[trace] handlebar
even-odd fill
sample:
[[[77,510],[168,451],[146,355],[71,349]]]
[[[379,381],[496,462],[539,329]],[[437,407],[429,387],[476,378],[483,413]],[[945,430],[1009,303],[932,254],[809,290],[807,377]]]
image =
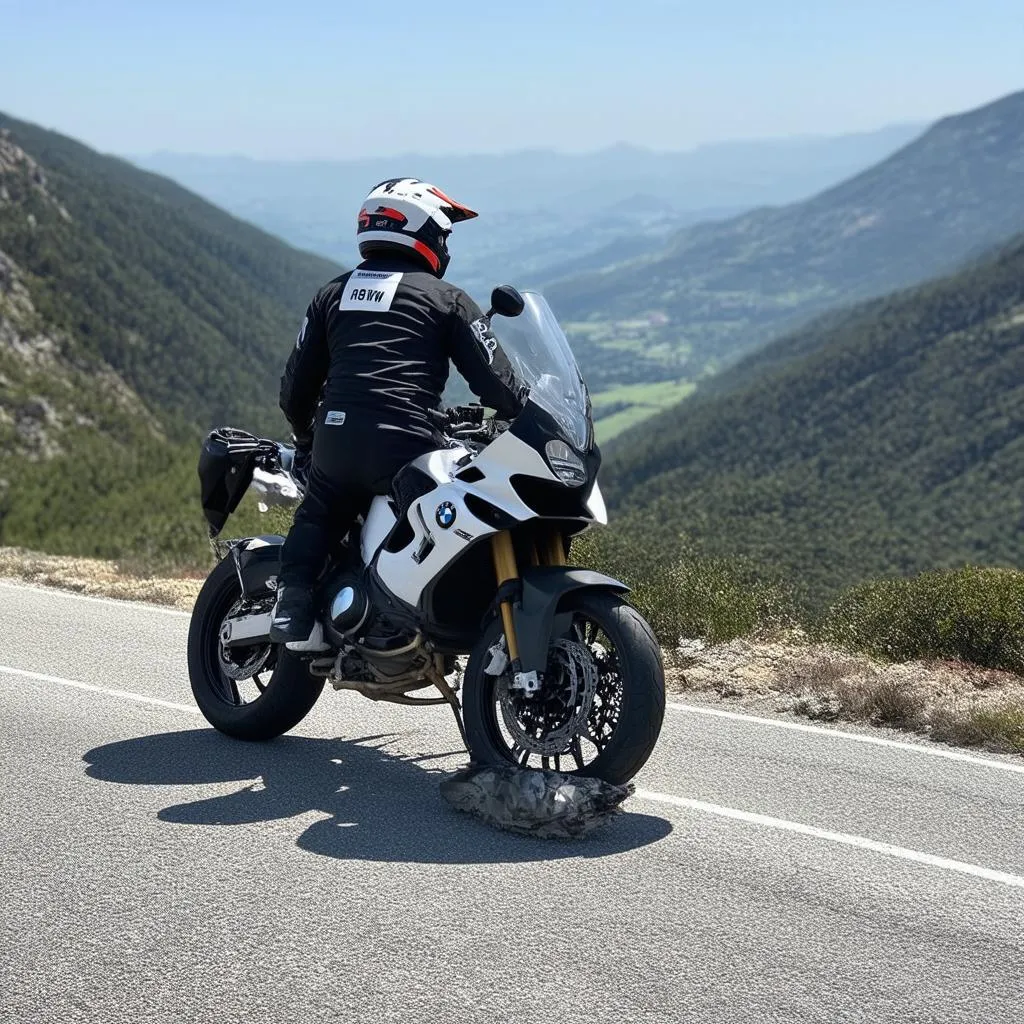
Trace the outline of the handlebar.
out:
[[[484,407],[475,403],[470,405],[458,406],[436,410],[432,414],[436,422],[443,428],[449,430],[460,428],[480,428],[484,422]]]
[[[432,410],[430,415],[447,436],[462,442],[485,446],[507,427],[506,423],[495,418],[486,420],[484,407],[479,403]],[[257,438],[248,434],[250,447],[255,449],[257,467],[269,473],[283,473],[291,475],[296,449],[293,445],[265,438]]]
[[[462,443],[483,447],[489,444],[508,427],[507,423],[494,417],[485,420],[483,406],[474,404],[465,406],[456,406],[438,411],[437,417],[447,436]]]
[[[289,445],[269,439],[261,438],[256,448],[256,466],[269,472],[282,471],[288,472],[294,459],[295,449]]]

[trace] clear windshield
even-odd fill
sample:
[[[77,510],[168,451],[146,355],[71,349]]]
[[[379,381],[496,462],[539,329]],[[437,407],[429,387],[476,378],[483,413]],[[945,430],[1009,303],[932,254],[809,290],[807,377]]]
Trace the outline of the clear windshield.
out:
[[[530,400],[551,415],[565,434],[565,439],[580,451],[588,449],[591,436],[591,413],[589,395],[566,337],[545,299],[538,293],[527,291],[523,293],[525,306],[521,316],[510,318],[494,315],[492,328],[518,377],[530,390]]]

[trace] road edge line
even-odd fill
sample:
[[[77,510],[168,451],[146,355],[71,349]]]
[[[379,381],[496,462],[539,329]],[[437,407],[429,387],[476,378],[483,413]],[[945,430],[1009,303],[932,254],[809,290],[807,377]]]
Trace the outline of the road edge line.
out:
[[[136,703],[147,704],[168,709],[194,714],[201,714],[197,707],[187,705],[133,692],[104,687],[76,680],[0,665],[0,674],[8,674],[38,682],[44,682],[120,698]]]
[[[666,708],[680,712],[721,718],[822,736],[903,750],[1024,775],[1024,764],[1016,764],[983,757],[956,750],[841,730],[811,724],[807,724],[678,702],[666,702]]]
[[[1016,888],[1024,888],[1024,876],[1019,875],[874,840],[858,835],[836,832],[770,816],[683,797],[637,789],[634,796],[638,799],[675,806],[750,824],[758,825],[873,852],[904,860],[980,878]]]
[[[0,578],[0,589],[13,590],[25,590],[49,595],[54,594],[83,601],[123,608],[139,609],[161,613],[166,615],[190,618],[191,612],[142,600],[130,598],[114,598],[82,593],[54,586],[24,582],[9,578]]]
[[[851,834],[835,832],[787,820],[688,798],[638,788],[634,794],[637,799],[669,805],[832,842],[971,876],[1018,888],[1024,888],[1024,876],[1018,875],[877,841]],[[149,696],[22,669],[0,665],[0,673],[100,694],[139,703],[192,714],[201,714],[198,708]]]

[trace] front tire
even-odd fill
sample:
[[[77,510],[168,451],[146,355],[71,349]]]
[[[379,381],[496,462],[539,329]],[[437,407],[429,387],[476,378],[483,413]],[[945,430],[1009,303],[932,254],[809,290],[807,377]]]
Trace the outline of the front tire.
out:
[[[582,697],[576,697],[577,708],[566,706],[561,722],[581,721],[581,731],[564,752],[544,754],[535,749],[545,744],[545,735],[533,708],[523,703],[525,724],[515,717],[515,699],[508,692],[508,671],[502,678],[485,674],[490,649],[503,636],[500,621],[493,620],[471,655],[464,681],[464,719],[472,760],[479,764],[519,764],[525,767],[549,768],[601,779],[620,786],[630,780],[649,759],[660,733],[665,707],[664,670],[660,647],[646,621],[621,596],[607,591],[587,590],[567,595],[558,611],[574,614],[568,643],[586,646],[595,655],[598,677],[594,702],[584,706]],[[557,662],[550,660],[544,686],[557,685],[550,670]],[[554,645],[563,641],[554,641],[549,658],[565,658]],[[587,761],[584,744],[597,754]],[[609,720],[613,710],[617,714],[612,728]],[[511,720],[517,732],[509,730]]]
[[[273,666],[269,681],[260,685],[256,700],[245,701],[237,684],[221,667],[220,629],[223,621],[243,595],[233,561],[230,555],[217,565],[204,584],[193,610],[188,639],[188,663],[191,686],[197,705],[208,722],[224,734],[243,740],[260,741],[272,739],[295,727],[311,711],[322,691],[325,680],[311,676],[304,662],[282,648],[271,651],[267,664]],[[267,602],[272,601],[273,595],[268,593]]]

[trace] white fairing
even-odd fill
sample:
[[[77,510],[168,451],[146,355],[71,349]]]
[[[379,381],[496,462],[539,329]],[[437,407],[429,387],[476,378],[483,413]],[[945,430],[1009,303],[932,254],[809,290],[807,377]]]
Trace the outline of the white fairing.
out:
[[[377,550],[384,541],[395,524],[397,519],[390,500],[383,496],[376,496],[371,504],[370,509],[363,527],[361,539],[361,556],[364,565],[368,565],[372,560]]]
[[[418,607],[424,589],[473,543],[496,532],[495,528],[472,514],[466,504],[466,495],[476,495],[520,522],[536,518],[536,513],[518,497],[509,479],[514,475],[525,475],[557,483],[542,455],[508,431],[489,444],[472,462],[460,467],[456,463],[469,453],[461,447],[430,452],[411,464],[432,478],[439,486],[411,504],[408,517],[414,538],[397,553],[381,549],[397,518],[388,497],[375,498],[362,533],[362,555],[365,565],[376,559],[377,575],[390,592],[413,607]],[[470,483],[458,480],[455,474],[471,466],[483,473],[483,479]],[[589,510],[604,512],[604,503],[596,486],[590,497]],[[455,514],[448,526],[442,526],[438,514],[449,503]]]
[[[410,464],[435,483],[433,489],[410,503],[406,524],[397,524],[398,507],[388,496],[375,498],[362,530],[361,552],[364,564],[375,567],[377,578],[391,594],[415,610],[426,611],[425,590],[475,544],[503,529],[543,517],[545,507],[553,519],[562,504],[557,490],[568,486],[550,466],[565,472],[558,459],[550,455],[552,441],[570,450],[583,470],[582,453],[589,450],[593,435],[590,399],[571,348],[550,307],[540,294],[525,292],[519,315],[503,319],[500,335],[501,344],[529,398],[522,413],[523,433],[534,438],[536,448],[507,429],[473,454],[460,444],[425,454]],[[571,501],[572,517],[583,529],[608,520],[602,493],[595,482],[583,502]],[[533,509],[518,496],[512,477],[531,478],[556,489],[548,494],[543,486],[524,491],[539,507]],[[361,289],[354,302],[386,302],[382,283]],[[401,199],[401,190],[392,182],[381,185],[391,201]],[[419,181],[411,184],[443,201],[447,198]]]
[[[604,499],[598,483],[595,481],[592,491],[586,503],[586,507],[593,517],[595,522],[600,525],[608,525],[608,520],[607,511]]]

